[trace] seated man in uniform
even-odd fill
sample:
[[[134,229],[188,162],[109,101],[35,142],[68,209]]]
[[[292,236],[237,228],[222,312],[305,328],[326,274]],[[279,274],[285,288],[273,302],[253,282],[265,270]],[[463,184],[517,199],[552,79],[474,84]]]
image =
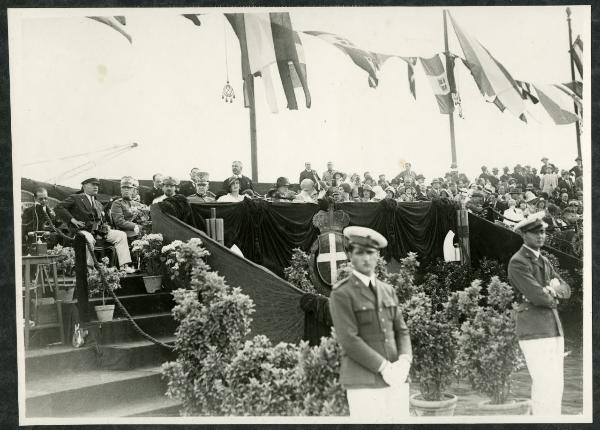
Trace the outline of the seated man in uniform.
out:
[[[412,360],[412,350],[409,332],[399,308],[399,303],[393,287],[377,279],[375,275],[375,269],[379,255],[379,250],[387,246],[387,240],[376,231],[365,227],[351,226],[344,229],[344,237],[347,244],[346,251],[354,269],[351,276],[338,282],[333,286],[329,302],[333,323],[342,352],[340,382],[346,389],[351,418],[379,420],[388,418],[401,419],[409,416],[409,388],[407,380]]]
[[[187,197],[188,203],[197,203],[214,202],[216,199],[216,195],[209,191],[209,174],[206,172],[200,172],[196,184],[196,192],[193,194]]]
[[[79,231],[84,235],[88,243],[94,246],[96,242],[97,237],[104,236],[105,240],[115,246],[118,262],[121,268],[128,273],[132,273],[136,270],[130,266],[131,262],[131,257],[128,245],[126,233],[119,230],[111,229],[105,221],[102,204],[96,199],[98,192],[99,180],[96,178],[90,178],[82,181],[83,193],[70,195],[56,207],[56,214],[69,225],[72,232]],[[87,254],[87,260],[88,266],[93,266],[93,259],[88,249]]]
[[[133,177],[126,176],[121,179],[121,197],[113,201],[110,210],[110,217],[114,226],[119,230],[124,231],[130,241],[135,239],[139,236],[141,227],[133,221],[137,212],[137,208],[141,207],[141,204],[133,199],[135,184]]]

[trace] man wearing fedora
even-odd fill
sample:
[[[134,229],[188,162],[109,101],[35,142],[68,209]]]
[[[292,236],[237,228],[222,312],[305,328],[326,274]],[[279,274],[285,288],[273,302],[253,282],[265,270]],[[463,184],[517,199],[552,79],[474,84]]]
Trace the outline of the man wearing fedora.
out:
[[[329,302],[333,323],[342,351],[340,382],[347,391],[347,396],[351,418],[361,420],[398,420],[409,416],[409,388],[407,380],[412,360],[412,351],[409,330],[405,323],[399,307],[399,302],[392,286],[375,278],[375,269],[379,254],[379,250],[387,246],[387,240],[379,233],[366,227],[350,226],[343,231],[346,252],[352,264],[353,272],[349,277],[338,282],[333,286]]]
[[[560,415],[563,390],[564,348],[563,328],[557,310],[558,301],[569,298],[571,293],[570,288],[558,274],[547,258],[539,253],[546,239],[546,223],[542,220],[546,213],[542,211],[533,214],[516,224],[514,230],[523,238],[523,246],[513,255],[508,266],[509,283],[525,297],[516,310],[516,329],[520,347],[524,355],[532,381],[531,393],[532,411],[533,415]]]
[[[94,246],[99,232],[102,232],[106,241],[114,245],[119,265],[128,273],[132,273],[136,270],[130,267],[131,257],[128,245],[126,233],[119,230],[111,229],[105,221],[104,217],[103,206],[97,199],[99,183],[99,179],[95,178],[89,178],[82,182],[83,193],[73,194],[69,196],[56,207],[56,215],[69,225],[71,231],[79,231],[84,235],[88,243]],[[93,260],[88,250],[87,252],[87,266],[93,266]]]

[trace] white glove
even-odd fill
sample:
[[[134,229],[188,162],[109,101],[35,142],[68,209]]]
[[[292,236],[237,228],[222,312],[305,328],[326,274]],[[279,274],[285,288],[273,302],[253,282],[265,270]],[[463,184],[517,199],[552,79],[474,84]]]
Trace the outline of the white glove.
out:
[[[140,229],[139,225],[135,225],[133,230],[136,235],[139,234]]]
[[[405,383],[408,377],[410,371],[411,365],[411,360],[408,355],[401,355],[397,361],[392,364],[392,365],[396,370],[399,376],[399,379],[403,381],[402,383]]]
[[[407,373],[403,378],[403,371],[399,368],[388,362],[386,364],[382,370],[381,374],[385,382],[389,385],[393,387],[398,386],[406,382]]]
[[[553,278],[550,282],[549,286],[554,290],[555,290],[560,286],[560,282],[557,278]]]

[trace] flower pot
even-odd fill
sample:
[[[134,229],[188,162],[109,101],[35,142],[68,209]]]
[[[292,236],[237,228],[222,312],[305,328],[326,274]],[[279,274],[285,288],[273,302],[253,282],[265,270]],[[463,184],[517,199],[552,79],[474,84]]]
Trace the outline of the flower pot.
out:
[[[444,399],[437,401],[430,401],[423,399],[422,394],[420,393],[416,393],[410,396],[410,403],[414,411],[417,416],[453,416],[456,406],[458,398],[457,396],[449,393],[443,393]]]
[[[102,305],[94,306],[96,313],[98,321],[101,322],[111,321],[113,318],[114,310],[115,306],[116,305],[113,304],[109,305]]]
[[[143,277],[144,285],[146,289],[147,293],[153,293],[159,290],[160,290],[162,283],[162,275],[154,275],[152,276],[145,276]]]
[[[500,404],[490,404],[491,400],[486,400],[478,403],[478,408],[481,412],[481,415],[530,415],[530,400],[528,399],[517,398],[508,400],[506,403]]]

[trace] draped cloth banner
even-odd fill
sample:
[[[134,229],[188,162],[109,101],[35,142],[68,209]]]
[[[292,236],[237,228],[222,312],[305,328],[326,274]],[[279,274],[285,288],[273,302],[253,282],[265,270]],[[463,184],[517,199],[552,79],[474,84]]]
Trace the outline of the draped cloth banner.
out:
[[[320,209],[314,204],[270,203],[265,201],[244,199],[241,203],[191,204],[192,208],[202,219],[210,218],[210,209],[215,206],[217,217],[224,219],[225,231],[224,239],[227,248],[235,244],[242,250],[245,257],[268,268],[278,275],[283,277],[283,270],[290,265],[293,249],[298,248],[308,252],[319,233],[312,223],[312,218]],[[421,261],[443,257],[443,240],[450,229],[456,231],[456,208],[451,204],[443,201],[398,203],[394,201],[385,200],[378,203],[356,203],[352,202],[336,204],[334,209],[346,212],[350,218],[350,225],[358,225],[371,228],[383,234],[388,239],[388,246],[382,254],[387,258],[401,259],[410,251],[417,252]]]
[[[255,312],[252,316],[252,320],[250,337],[261,334],[270,338],[273,343],[284,342],[296,343],[303,339],[304,329],[304,313],[300,306],[300,302],[303,292],[266,269],[248,260],[237,255],[210,238],[205,233],[162,211],[159,204],[151,205],[151,214],[153,222],[153,232],[162,234],[166,243],[176,240],[186,241],[192,238],[200,238],[210,254],[207,261],[211,268],[219,273],[231,287],[238,287],[253,300],[255,307]]]

